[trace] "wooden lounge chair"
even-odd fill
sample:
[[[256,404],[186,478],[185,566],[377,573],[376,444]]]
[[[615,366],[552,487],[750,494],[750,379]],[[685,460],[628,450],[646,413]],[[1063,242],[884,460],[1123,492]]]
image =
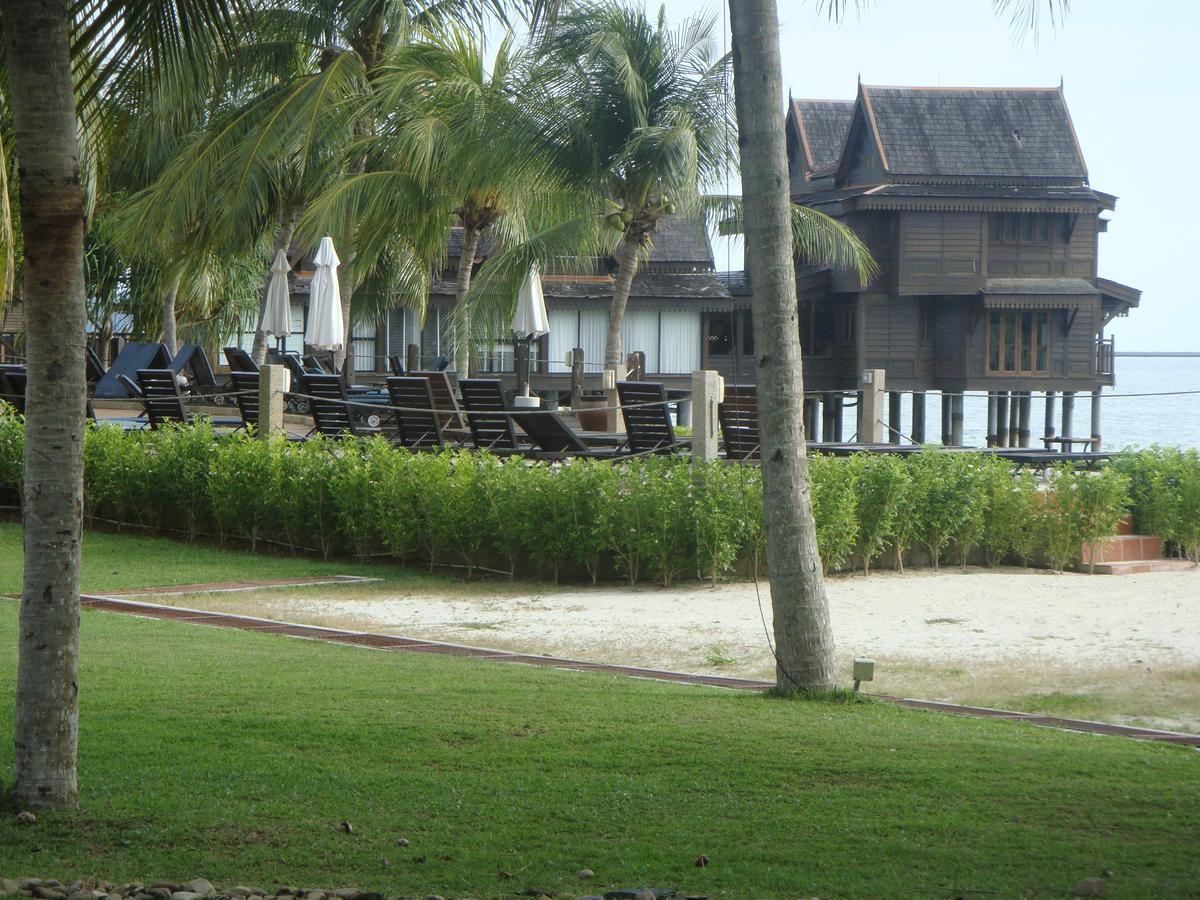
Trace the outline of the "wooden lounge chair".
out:
[[[454,387],[447,372],[440,370],[436,371],[417,371],[408,373],[412,377],[422,377],[429,381],[435,407],[440,413],[440,421],[443,431],[449,428],[454,429],[465,429],[465,425],[461,410],[455,397]]]
[[[230,346],[223,349],[231,373],[252,373],[257,374],[261,368],[254,361],[250,354],[243,349],[235,346]]]
[[[459,384],[475,449],[511,453],[523,449],[513,429],[511,413],[504,404],[501,382],[496,379],[460,379]]]
[[[387,357],[390,372],[392,376],[399,377],[403,377],[407,374],[401,358],[397,355],[392,354]]]
[[[196,417],[186,409],[176,378],[176,373],[170,369],[139,369],[136,374],[137,378],[135,384],[125,375],[118,376],[127,387],[133,386],[137,391],[136,395],[141,401],[152,429],[168,423],[191,424]],[[241,419],[224,418],[212,418],[212,424],[217,427],[242,428]]]
[[[314,423],[314,431],[332,437],[342,437],[346,436],[365,437],[380,434],[382,429],[364,424],[353,410],[347,399],[341,379],[339,375],[304,373],[300,388],[307,397]]]
[[[85,353],[86,379],[90,391],[94,390],[95,386],[103,379],[107,371],[96,351],[91,346],[85,346]]]
[[[677,439],[667,409],[668,402],[664,385],[658,383],[625,381],[616,383],[623,419],[628,437],[629,450],[635,454],[650,453],[672,453],[687,449],[691,443]]]
[[[724,400],[718,406],[718,418],[724,439],[725,452],[728,459],[747,460],[760,458],[760,441],[756,389],[752,386],[726,386]]]
[[[27,370],[25,366],[14,364],[0,365],[0,401],[4,401],[15,409],[18,414],[24,415],[26,407],[26,394]]]
[[[393,420],[397,429],[396,441],[405,447],[414,450],[438,450],[445,446],[440,420],[434,402],[429,379],[421,377],[393,376],[386,379]]]
[[[230,375],[234,389],[234,400],[241,416],[244,427],[253,426],[257,429],[259,422],[260,398],[260,374],[256,372],[232,371]],[[304,440],[303,436],[288,433],[284,433],[287,441],[300,441]]]

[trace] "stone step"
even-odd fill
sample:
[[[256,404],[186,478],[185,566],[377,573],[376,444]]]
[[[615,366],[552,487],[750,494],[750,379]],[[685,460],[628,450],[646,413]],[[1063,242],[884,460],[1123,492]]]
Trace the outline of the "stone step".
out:
[[[1126,575],[1165,572],[1175,572],[1191,570],[1195,567],[1193,563],[1187,560],[1171,559],[1144,559],[1119,562],[1097,563],[1094,568],[1094,574],[1101,575]],[[1089,572],[1087,564],[1080,566],[1080,571]]]
[[[1160,537],[1150,535],[1118,534],[1103,541],[1098,545],[1094,554],[1086,545],[1081,548],[1080,560],[1082,565],[1087,565],[1092,562],[1098,563],[1116,563],[1132,561],[1155,560],[1162,558],[1162,541]]]

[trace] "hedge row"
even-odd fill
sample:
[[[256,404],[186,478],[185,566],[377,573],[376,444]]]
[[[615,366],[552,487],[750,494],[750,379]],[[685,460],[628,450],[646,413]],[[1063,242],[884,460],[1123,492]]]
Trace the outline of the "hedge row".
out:
[[[581,459],[550,466],[472,452],[410,453],[379,439],[360,441],[261,442],[241,434],[218,438],[203,422],[193,427],[126,432],[114,427],[91,427],[85,443],[85,512],[89,517],[146,529],[259,543],[267,541],[324,555],[387,555],[408,562],[494,568],[540,576],[604,577],[615,571],[632,582],[697,576],[715,581],[740,565],[756,567],[763,551],[761,478],[758,467],[719,463],[696,467],[678,457],[640,458],[616,464]],[[1111,535],[1131,499],[1156,492],[1150,456],[1094,473],[1056,466],[1045,483],[987,455],[925,451],[906,458],[865,453],[848,459],[815,456],[811,461],[811,492],[822,559],[828,571],[887,560],[899,567],[919,549],[937,566],[981,551],[988,563],[1044,561],[1059,571],[1077,559],[1080,545]],[[18,487],[21,471],[22,426],[17,416],[0,413],[0,491]],[[1200,481],[1200,464],[1186,454],[1171,463]],[[1194,508],[1172,512],[1170,521],[1200,521]],[[1159,508],[1147,503],[1138,514],[1146,517]]]

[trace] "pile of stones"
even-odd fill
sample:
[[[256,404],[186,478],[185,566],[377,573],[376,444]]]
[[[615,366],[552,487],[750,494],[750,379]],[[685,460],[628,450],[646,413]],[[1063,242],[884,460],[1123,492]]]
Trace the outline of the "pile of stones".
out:
[[[0,897],[9,896],[33,897],[37,900],[386,900],[381,894],[346,888],[330,891],[282,886],[269,890],[257,887],[238,886],[224,891],[218,890],[205,878],[198,878],[186,883],[155,881],[148,884],[133,882],[118,886],[90,880],[78,880],[68,885],[54,879],[22,878],[14,879],[0,878]]]

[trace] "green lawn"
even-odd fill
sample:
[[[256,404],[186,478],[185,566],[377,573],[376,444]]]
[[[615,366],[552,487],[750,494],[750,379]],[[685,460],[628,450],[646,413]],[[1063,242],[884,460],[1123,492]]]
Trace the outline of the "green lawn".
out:
[[[566,896],[646,883],[723,897],[1065,895],[1077,879],[1110,870],[1113,896],[1183,896],[1200,892],[1200,756],[1194,750],[902,710],[877,702],[846,704],[785,702],[731,692],[450,658],[386,653],[85,611],[81,673],[81,810],[44,816],[31,829],[0,819],[0,874],[70,878],[91,874],[114,880],[205,876],[219,885],[359,886],[394,894],[492,897],[542,886]],[[10,729],[15,661],[0,653],[0,733]],[[0,600],[0,647],[15,645],[16,603]],[[11,768],[11,744],[0,740],[0,772]],[[575,875],[586,866],[597,874],[585,885]],[[699,853],[712,858],[708,869],[692,865]]]
[[[319,575],[362,574],[410,584],[448,584],[456,580],[447,576],[430,576],[386,562],[358,565],[343,560],[325,561],[309,557],[296,557],[286,554],[252,553],[247,550],[224,549],[203,543],[190,543],[163,538],[88,530],[85,536],[81,579],[83,592],[96,592],[118,589],[242,580],[296,578]],[[21,588],[23,553],[21,525],[14,522],[0,522],[0,594],[19,592]]]

